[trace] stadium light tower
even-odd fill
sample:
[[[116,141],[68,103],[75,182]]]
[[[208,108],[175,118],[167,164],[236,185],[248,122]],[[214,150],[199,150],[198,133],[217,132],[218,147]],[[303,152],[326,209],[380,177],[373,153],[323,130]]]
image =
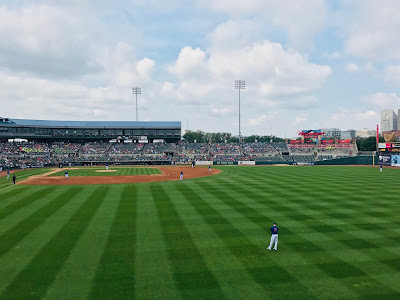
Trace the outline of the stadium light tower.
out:
[[[140,96],[141,92],[141,88],[139,87],[133,87],[132,90],[132,94],[135,94],[136,96],[136,121],[138,121],[138,110],[137,97],[138,93]]]
[[[238,89],[239,93],[239,143],[241,143],[241,113],[240,96],[240,91],[245,89],[245,81],[243,80],[235,80],[235,89]]]

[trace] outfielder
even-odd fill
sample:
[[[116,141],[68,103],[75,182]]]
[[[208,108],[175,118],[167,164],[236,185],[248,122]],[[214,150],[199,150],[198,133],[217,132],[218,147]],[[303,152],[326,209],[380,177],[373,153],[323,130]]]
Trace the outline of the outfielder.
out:
[[[273,225],[270,229],[271,233],[272,233],[270,241],[270,244],[268,248],[266,249],[270,250],[273,246],[274,243],[275,245],[274,250],[277,251],[278,239],[278,226],[277,228],[276,223],[273,223]]]
[[[208,169],[208,173],[211,173],[211,165],[209,165]]]
[[[380,168],[380,172],[382,172],[383,168],[381,164]]]
[[[10,172],[11,171],[7,170],[7,180],[9,180],[10,176]]]
[[[181,171],[179,180],[183,180],[183,171]]]
[[[108,171],[108,164],[106,164],[106,171]]]

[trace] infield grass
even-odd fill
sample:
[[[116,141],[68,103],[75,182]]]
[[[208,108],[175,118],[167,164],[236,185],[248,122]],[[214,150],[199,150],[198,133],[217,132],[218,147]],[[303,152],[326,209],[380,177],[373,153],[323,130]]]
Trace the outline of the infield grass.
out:
[[[91,186],[14,186],[0,191],[0,299],[216,299],[400,299],[400,201],[397,189],[400,183],[400,170],[386,168],[382,174],[377,168],[312,166],[308,167],[218,167],[224,172],[213,176],[181,181]],[[280,230],[278,252],[266,250],[270,236],[268,228],[276,221]]]
[[[81,168],[73,168],[71,169],[65,168],[58,172],[48,175],[51,176],[64,176],[65,171],[68,171],[70,177],[91,176],[115,176],[138,175],[146,175],[163,174],[158,168],[132,167],[109,167],[109,172],[104,172],[106,167],[83,167]]]

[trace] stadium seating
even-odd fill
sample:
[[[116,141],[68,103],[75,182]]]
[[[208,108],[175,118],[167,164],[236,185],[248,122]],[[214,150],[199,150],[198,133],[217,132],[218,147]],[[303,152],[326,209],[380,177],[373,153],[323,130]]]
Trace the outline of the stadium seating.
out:
[[[112,143],[96,142],[74,143],[66,141],[49,143],[36,142],[22,143],[0,143],[0,164],[5,168],[11,168],[25,166],[40,166],[72,163],[76,164],[91,163],[119,163],[159,161],[165,161],[185,163],[189,163],[195,160],[200,161],[230,162],[245,161],[270,162],[288,162],[307,163],[312,162],[316,159],[325,160],[357,155],[357,149],[355,144],[318,144],[307,144],[297,141],[293,144],[277,143],[218,143],[214,144],[200,143],[188,143],[182,142],[178,144],[154,143],[143,144],[131,143]]]

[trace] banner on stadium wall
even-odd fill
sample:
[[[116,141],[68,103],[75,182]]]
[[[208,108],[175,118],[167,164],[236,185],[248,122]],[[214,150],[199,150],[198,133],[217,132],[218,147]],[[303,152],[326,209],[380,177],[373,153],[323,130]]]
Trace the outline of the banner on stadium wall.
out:
[[[391,158],[391,166],[400,167],[400,155],[392,155]]]
[[[196,161],[195,164],[197,165],[201,165],[205,166],[204,165],[208,166],[209,165],[213,165],[213,161]]]
[[[378,157],[379,161],[378,162],[379,165],[390,166],[391,166],[391,155],[389,154],[385,154],[381,153]]]
[[[393,147],[392,146],[392,144],[390,143],[379,143],[378,146],[379,149],[384,149]]]
[[[238,161],[238,165],[255,165],[255,161]]]
[[[232,161],[217,161],[213,163],[215,164],[213,165],[234,165],[239,163]]]

